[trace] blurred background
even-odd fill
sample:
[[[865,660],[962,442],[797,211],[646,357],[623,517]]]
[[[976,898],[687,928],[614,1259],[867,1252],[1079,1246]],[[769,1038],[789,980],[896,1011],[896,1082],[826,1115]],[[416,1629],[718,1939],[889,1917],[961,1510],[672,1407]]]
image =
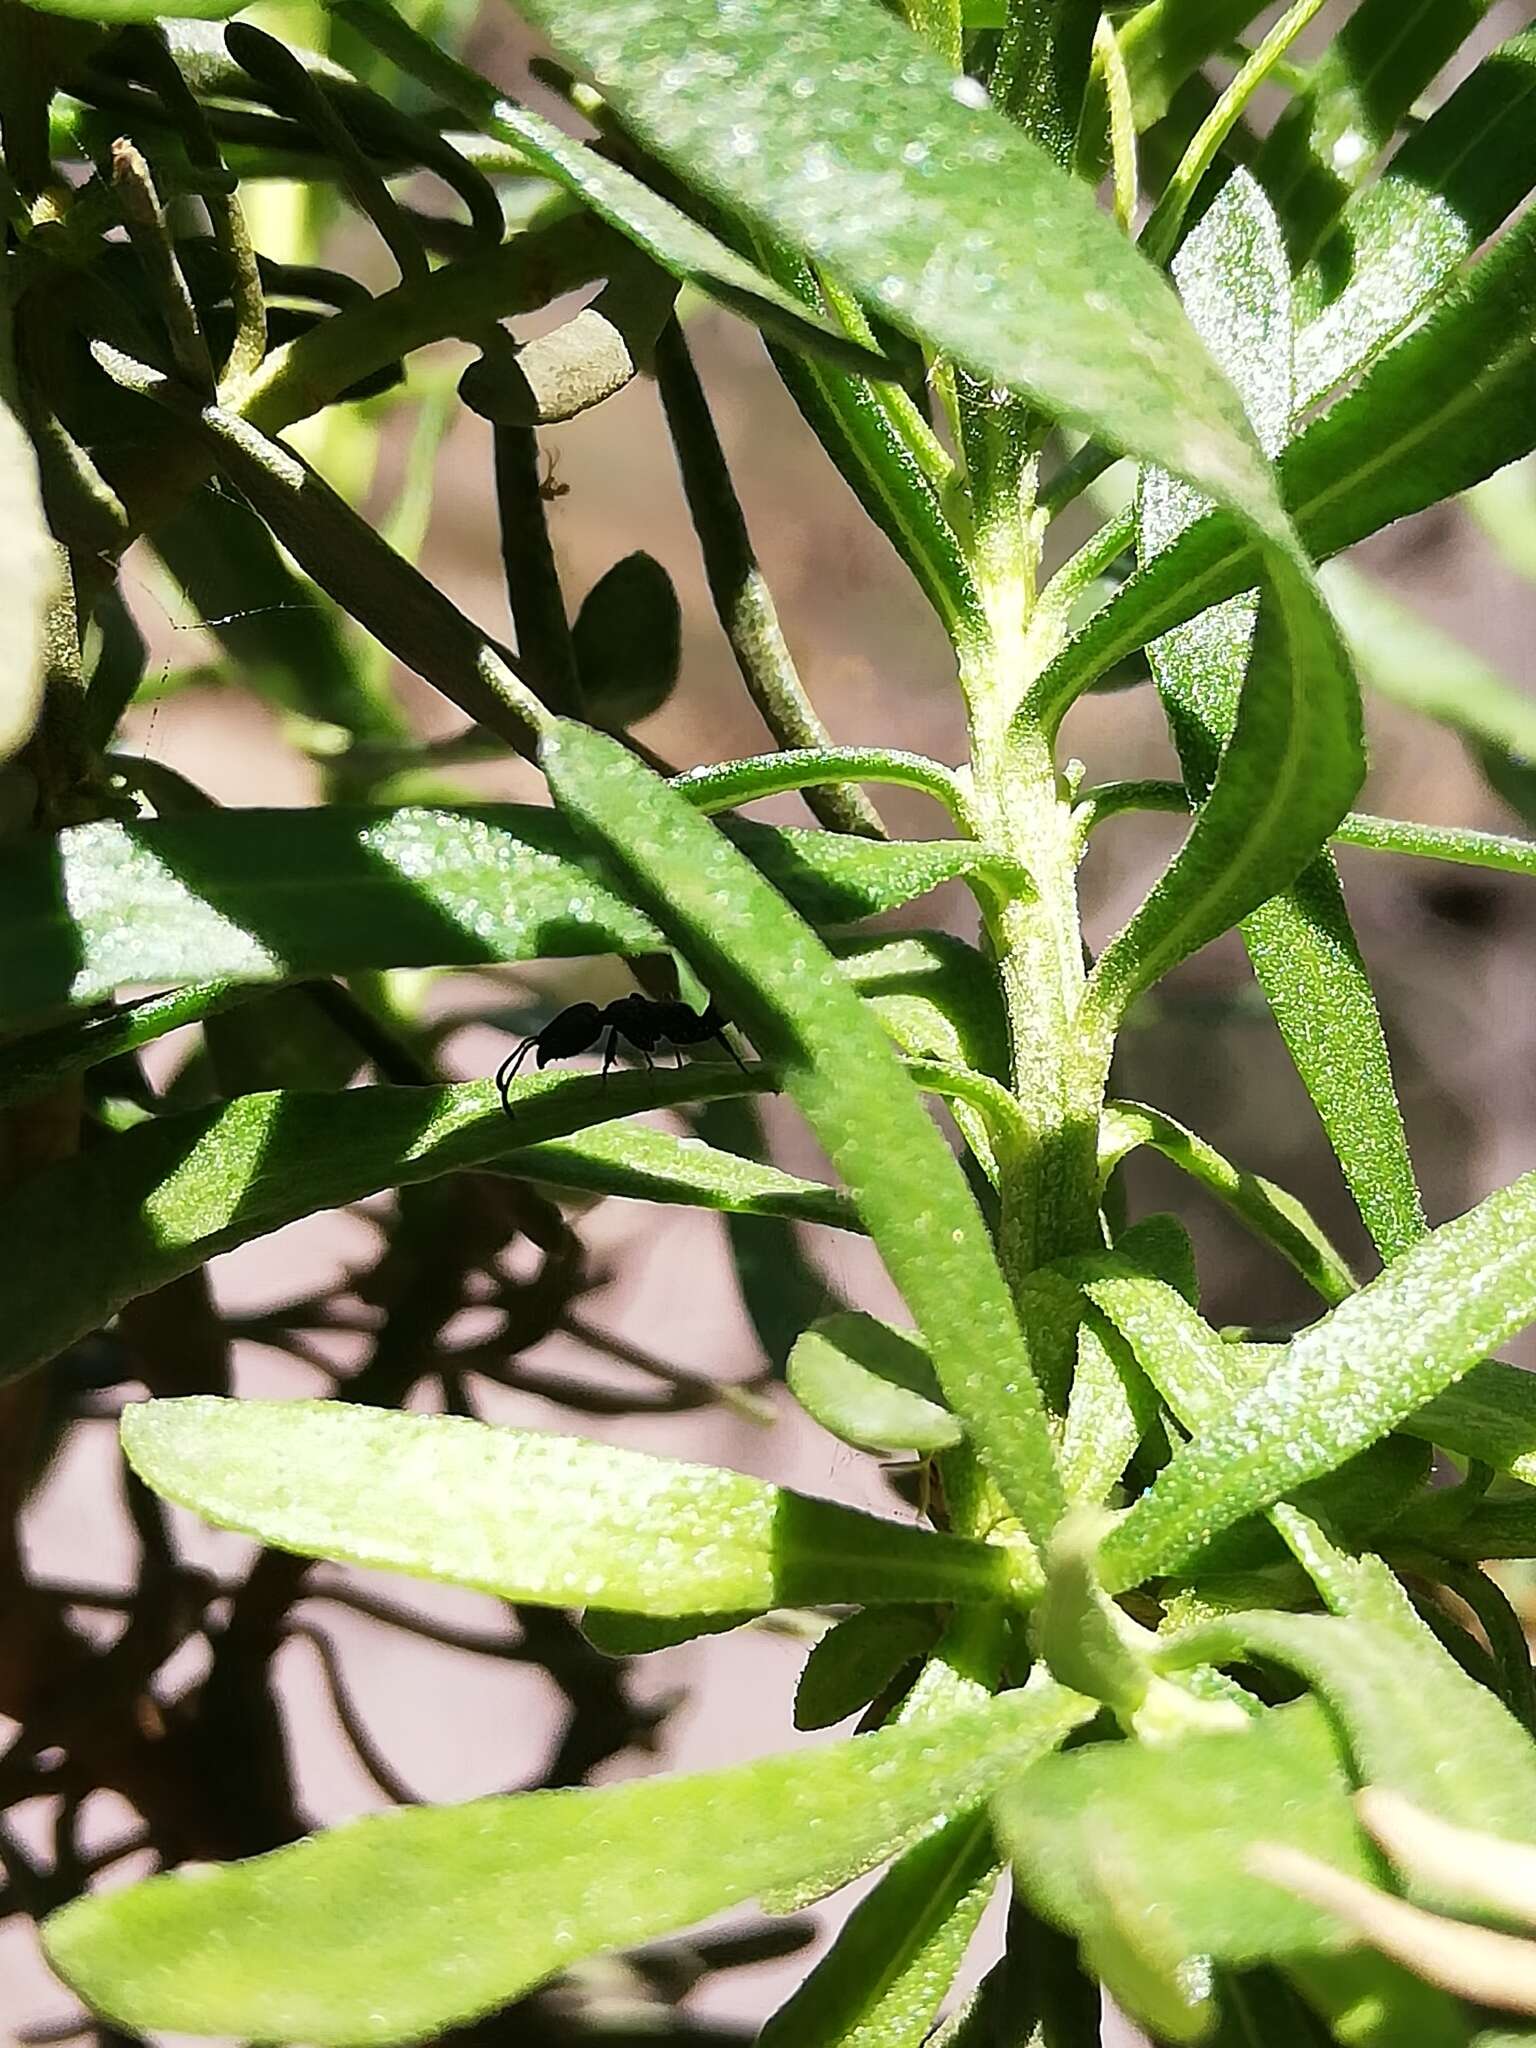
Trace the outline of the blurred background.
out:
[[[24,1518],[26,1568],[69,1630],[98,1650],[124,1638],[143,1559],[203,1605],[146,1682],[146,1707],[181,1741],[176,1707],[217,1681],[259,1701],[217,1722],[223,1754],[184,1767],[247,1780],[234,1846],[263,1846],[277,1820],[326,1826],[404,1798],[448,1800],[544,1781],[726,1764],[795,1741],[789,1714],[809,1628],[792,1617],[619,1665],[598,1660],[571,1626],[518,1619],[491,1599],[319,1567],[252,1574],[252,1547],[172,1514],[158,1532],[123,1487],[110,1416],[142,1388],[130,1361],[77,1360],[52,1463]],[[840,1301],[900,1314],[867,1245],[829,1232],[613,1202],[578,1209],[579,1255],[543,1208],[516,1210],[506,1184],[471,1175],[447,1188],[312,1219],[215,1262],[208,1277],[240,1394],[316,1394],[378,1358],[378,1328],[393,1319],[399,1397],[724,1464],[893,1514],[911,1513],[878,1462],[843,1449],[801,1414],[775,1380],[785,1329]],[[687,326],[758,552],[806,686],[834,736],[960,759],[965,742],[947,643],[923,599],[805,427],[750,328],[705,305],[684,303]],[[1536,891],[1519,879],[1344,849],[1339,864],[1382,1008],[1430,1221],[1458,1213],[1536,1158]],[[685,622],[679,686],[638,736],[676,767],[760,751],[769,745],[716,622],[654,390],[643,377],[597,409],[542,434],[549,525],[571,609],[616,560],[643,547],[670,572]],[[1233,939],[1186,964],[1140,1008],[1124,1038],[1114,1087],[1193,1124],[1231,1158],[1298,1193],[1365,1272],[1369,1252],[1316,1120]],[[468,351],[452,346],[413,360],[404,390],[308,424],[293,439],[369,517],[417,524],[424,570],[492,634],[509,634],[486,423],[451,400]],[[273,703],[200,620],[241,610],[239,579],[194,601],[142,546],[129,559],[122,589],[149,650],[131,749],[232,805],[307,805],[326,790],[326,733]],[[1528,470],[1377,537],[1355,564],[1424,621],[1536,695],[1536,475]],[[46,1752],[10,1807],[0,1959],[0,2034],[34,2042],[92,2035],[37,1957],[29,1907],[70,1867],[126,1878],[154,1867],[140,1815],[121,1784],[53,1791]],[[572,2016],[619,2035],[670,2027],[749,2032],[799,1977],[810,1950],[723,1969],[738,1951],[679,1944],[640,1971],[615,1966],[453,2040],[537,2039]],[[620,962],[590,960],[489,976],[416,977],[409,992],[451,1077],[488,1074],[516,1035],[581,997],[602,1002],[631,985]],[[1360,808],[1434,824],[1529,830],[1454,734],[1373,691],[1366,700],[1373,768]],[[1217,1324],[1282,1325],[1312,1312],[1302,1284],[1173,1171],[1142,1154],[1131,1170],[1135,1209],[1177,1208],[1196,1237],[1207,1315]],[[1154,695],[1145,687],[1089,697],[1071,713],[1067,741],[1093,780],[1177,773]],[[1178,838],[1176,820],[1126,818],[1097,837],[1082,880],[1089,938],[1097,946],[1128,916]],[[377,288],[390,280],[372,238],[340,219],[315,224],[290,188],[252,187],[257,243],[271,251],[318,231],[329,262]],[[474,27],[469,59],[522,90],[532,47],[499,8]],[[412,677],[380,668],[414,733],[430,741],[459,730],[461,715]],[[451,768],[460,795],[542,801],[534,772],[512,760]],[[889,922],[975,936],[971,900],[958,887],[912,905]],[[771,1101],[762,1112],[772,1156],[792,1170],[823,1170],[792,1110]],[[132,1347],[196,1342],[203,1311],[191,1293],[124,1339]],[[886,790],[877,799],[893,834],[939,837],[946,822],[921,796]],[[176,1038],[152,1048],[150,1084],[185,1091],[196,1049]],[[1530,14],[1496,5],[1445,84]],[[433,1247],[480,1228],[485,1266],[442,1274]],[[850,1902],[846,1894],[777,1938],[820,1942]],[[310,17],[262,7],[252,17],[304,40]],[[741,1915],[741,1954],[774,1947],[754,1915]],[[810,822],[796,799],[761,809],[776,822]],[[517,326],[522,339],[570,313],[568,304]],[[1051,540],[1055,554],[1088,529],[1087,512]],[[196,1853],[201,1821],[183,1818],[182,1853]],[[397,1310],[431,1298],[412,1328]]]

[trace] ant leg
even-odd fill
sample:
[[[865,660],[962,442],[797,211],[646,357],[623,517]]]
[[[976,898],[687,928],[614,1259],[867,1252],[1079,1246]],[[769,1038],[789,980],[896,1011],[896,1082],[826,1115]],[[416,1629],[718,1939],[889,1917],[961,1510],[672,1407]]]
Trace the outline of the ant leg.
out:
[[[683,1056],[681,1048],[675,1043],[673,1047],[676,1071],[682,1071],[684,1064]]]
[[[533,1034],[523,1040],[495,1071],[495,1083],[504,1111],[510,1118],[513,1114],[509,1099],[510,1086],[527,1054],[538,1042],[538,1034]]]
[[[606,1040],[600,1078],[605,1080],[617,1056],[619,1043],[619,1035],[616,1028],[610,1026]]]

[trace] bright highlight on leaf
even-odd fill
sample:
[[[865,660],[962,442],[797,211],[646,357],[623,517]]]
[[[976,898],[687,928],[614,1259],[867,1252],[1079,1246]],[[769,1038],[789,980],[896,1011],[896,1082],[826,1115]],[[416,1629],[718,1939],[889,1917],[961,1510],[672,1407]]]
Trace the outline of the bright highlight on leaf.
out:
[[[864,1514],[712,1467],[688,1465],[577,1439],[495,1429],[464,1418],[411,1416],[335,1402],[262,1403],[195,1399],[135,1405],[123,1417],[124,1451],[148,1486],[222,1526],[237,1528],[279,1548],[466,1585],[529,1603],[665,1616],[809,1605],[835,1598],[911,1600],[1007,1599],[1012,1584],[1007,1552]]]

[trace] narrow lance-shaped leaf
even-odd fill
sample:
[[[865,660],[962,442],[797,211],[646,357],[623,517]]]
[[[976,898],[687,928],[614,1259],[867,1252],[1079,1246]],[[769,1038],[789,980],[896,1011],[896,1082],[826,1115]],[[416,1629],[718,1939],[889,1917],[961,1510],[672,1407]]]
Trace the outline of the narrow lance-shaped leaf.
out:
[[[567,1138],[509,1152],[493,1163],[496,1171],[553,1187],[631,1199],[712,1209],[728,1215],[776,1217],[858,1231],[857,1212],[845,1192],[690,1137],[679,1137],[630,1120],[599,1123]]]
[[[1254,169],[1284,227],[1286,249],[1293,265],[1300,267],[1354,190],[1367,180],[1379,154],[1421,93],[1472,32],[1488,8],[1489,0],[1364,0],[1348,18],[1269,133]]]
[[[1474,485],[1536,444],[1536,348],[1530,333],[1529,307],[1536,284],[1536,217],[1525,215],[1425,320],[1374,363],[1360,383],[1292,441],[1277,464],[1284,501],[1310,553],[1324,559],[1397,520]],[[1036,687],[1040,703],[1063,710],[1087,682],[1138,647],[1255,583],[1260,556],[1228,515],[1218,512],[1206,514],[1132,578],[1086,623]]]
[[[1149,1145],[1201,1184],[1257,1236],[1275,1247],[1327,1303],[1334,1304],[1353,1292],[1357,1283],[1349,1266],[1297,1198],[1262,1176],[1239,1169],[1205,1140],[1158,1111],[1136,1103],[1109,1102],[1101,1123],[1100,1174],[1104,1174],[1139,1145]]]
[[[1255,972],[1371,1234],[1385,1257],[1393,1256],[1422,1234],[1423,1219],[1379,1015],[1331,860],[1325,851],[1290,888],[1253,910],[1242,927]],[[1273,454],[1286,439],[1291,412],[1291,307],[1287,253],[1269,202],[1253,178],[1235,172],[1174,263],[1174,272],[1193,322],[1242,392],[1262,443]],[[1248,595],[1230,599],[1151,645],[1148,658],[1177,743],[1186,786],[1196,803],[1205,795],[1236,716],[1253,633],[1255,601]],[[1139,559],[1147,563],[1203,509],[1186,487],[1153,471],[1142,482]]]
[[[904,1855],[854,1909],[825,1956],[759,2034],[760,2048],[921,2048],[996,1885],[999,1860],[986,1814],[961,1815]]]
[[[1536,1176],[1530,1174],[1420,1241],[1384,1273],[1291,1342],[1279,1367],[1177,1453],[1105,1542],[1105,1582],[1121,1588],[1177,1566],[1215,1532],[1257,1508],[1268,1506],[1382,1437],[1536,1317]]]
[[[355,2048],[420,2039],[504,2003],[590,1955],[669,1934],[825,1865],[844,1883],[925,1833],[939,1818],[977,1806],[1001,1780],[1050,1750],[1093,1712],[1093,1704],[1046,1682],[938,1720],[714,1773],[409,1809],[369,1818],[254,1860],[148,1882],[74,1903],[48,1920],[45,1938],[51,1965],[95,2010],[134,2030],[164,2029]]]
[[[150,1488],[213,1522],[300,1554],[463,1585],[532,1604],[660,1616],[744,1612],[835,1601],[1006,1599],[1011,1583],[1007,1551],[790,1492],[744,1475],[566,1437],[500,1429],[464,1417],[407,1415],[343,1403],[226,1401],[208,1397],[137,1404],[125,1411],[121,1439],[130,1464]]]
[[[1043,1537],[1061,1509],[1060,1486],[1043,1405],[1022,1333],[981,1217],[949,1149],[897,1067],[890,1043],[813,933],[724,837],[676,792],[608,738],[562,722],[545,741],[541,756],[559,806],[603,848],[637,901],[655,917],[780,1072],[847,1185],[923,1336],[947,1399],[963,1419],[1002,1491],[1032,1536]]]
[[[1136,1268],[1118,1251],[1085,1264],[1084,1291],[1132,1351],[1180,1424],[1196,1433],[1222,1422],[1235,1400],[1281,1364],[1283,1347],[1224,1343],[1175,1290]],[[1369,1541],[1394,1521],[1423,1485],[1431,1465],[1427,1446],[1396,1435],[1383,1438],[1333,1470],[1298,1487],[1291,1498],[1352,1538]],[[1276,1537],[1248,1519],[1217,1535],[1188,1569],[1187,1577],[1260,1565],[1276,1552]]]
[[[0,852],[0,1018],[18,1019],[62,1003],[92,1005],[129,983],[185,983],[219,977],[254,983],[406,965],[462,966],[597,953],[647,953],[665,949],[656,926],[612,891],[567,825],[547,811],[521,806],[401,807],[393,809],[232,810],[131,825],[105,821],[70,828],[48,843],[14,843]],[[800,909],[818,923],[849,924],[977,867],[978,851],[966,841],[876,843],[823,833],[738,824],[730,829]]]
[[[1285,521],[1235,395],[1216,372],[1161,278],[1098,211],[1089,192],[997,114],[972,106],[965,84],[873,5],[826,10],[815,0],[751,0],[723,14],[713,0],[528,0],[524,11],[592,72],[627,124],[647,146],[715,200],[823,265],[878,304],[883,317],[970,369],[1116,446],[1160,463],[1235,511],[1265,556],[1270,622],[1228,757],[1237,781],[1221,808],[1243,814],[1238,877],[1223,906],[1229,920],[1286,883],[1346,806],[1362,772],[1356,694],[1344,651]],[[1193,902],[1183,875],[1156,906],[1190,946],[1208,939],[1214,905]],[[1256,754],[1266,764],[1263,784],[1247,768]]]
[[[43,1363],[108,1320],[124,1303],[197,1268],[207,1259],[304,1216],[452,1171],[528,1159],[539,1143],[645,1109],[671,1107],[763,1086],[764,1079],[723,1065],[672,1072],[546,1077],[518,1084],[511,1124],[488,1081],[436,1088],[380,1087],[325,1093],[290,1090],[246,1095],[212,1108],[154,1118],[36,1176],[0,1210],[0,1227],[11,1250],[0,1272],[0,1379]]]
[[[1536,28],[1525,28],[1487,56],[1441,107],[1404,142],[1382,174],[1355,195],[1297,284],[1296,411],[1302,413],[1347,376],[1352,375],[1451,284],[1464,261],[1495,232],[1536,182]]]
[[[833,1624],[811,1649],[797,1685],[793,1713],[795,1727],[807,1731],[832,1726],[869,1706],[904,1669],[932,1651],[941,1631],[941,1615],[934,1607],[883,1605],[865,1607]]]
[[[1266,638],[1255,644],[1256,599],[1240,596],[1157,643],[1151,651],[1154,674],[1173,727],[1191,797],[1199,804],[1190,838],[1134,919],[1106,948],[1094,980],[1095,996],[1115,1011],[1185,955],[1269,897],[1301,864],[1291,858],[1295,778],[1334,784],[1342,794],[1353,770],[1350,737],[1341,725],[1328,738],[1325,726],[1287,729],[1284,691],[1273,671],[1282,654]],[[1188,241],[1174,269],[1191,320],[1243,396],[1261,444],[1272,453],[1284,440],[1290,416],[1290,311],[1288,267],[1273,214],[1255,181],[1238,170]],[[1150,560],[1198,516],[1205,502],[1199,493],[1164,472],[1145,472],[1140,505],[1141,559]],[[1302,1017],[1318,997],[1315,985],[1281,1004],[1287,1016]],[[1355,1026],[1363,973],[1357,971],[1345,1022]],[[1327,1077],[1326,1062],[1313,1062],[1313,1078]],[[1242,688],[1251,663],[1256,686]],[[1259,918],[1286,915],[1266,905]]]
[[[0,762],[12,755],[31,733],[41,703],[46,656],[45,637],[47,612],[59,581],[59,560],[44,517],[36,459],[30,440],[5,400],[0,396],[0,614],[7,622],[0,654]]]

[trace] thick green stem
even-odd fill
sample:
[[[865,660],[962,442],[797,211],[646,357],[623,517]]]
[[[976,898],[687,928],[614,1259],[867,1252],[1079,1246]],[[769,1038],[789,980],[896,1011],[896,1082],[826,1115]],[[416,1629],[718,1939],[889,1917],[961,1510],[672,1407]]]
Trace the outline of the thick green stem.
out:
[[[1001,1164],[1001,1261],[1015,1291],[1039,1264],[1098,1245],[1097,1128],[1108,1072],[1109,1044],[1082,1042],[1080,1009],[1086,978],[1076,891],[1077,853],[1071,792],[1055,765],[1052,728],[1017,715],[1032,679],[1049,662],[1061,629],[1059,607],[1037,604],[1036,584],[1042,529],[1035,496],[1036,465],[1028,421],[1015,401],[956,374],[954,394],[971,503],[975,574],[986,616],[986,629],[959,645],[960,678],[969,714],[978,837],[1031,876],[1032,891],[1005,896],[987,919],[1009,1021],[1013,1086],[1030,1138]]]
[[[1057,774],[1047,737],[1037,732],[990,739],[978,730],[974,769],[985,840],[1028,864],[1038,893],[1031,899],[1013,899],[995,916],[993,934],[1010,1030],[1013,1087],[1034,1142],[1017,1156],[1004,1176],[1001,1252],[1005,1269],[1015,1287],[1041,1263],[1097,1246],[1097,1128],[1107,1077],[1109,1046],[1081,1043],[1079,1013],[1086,972],[1078,913],[1070,798]]]

